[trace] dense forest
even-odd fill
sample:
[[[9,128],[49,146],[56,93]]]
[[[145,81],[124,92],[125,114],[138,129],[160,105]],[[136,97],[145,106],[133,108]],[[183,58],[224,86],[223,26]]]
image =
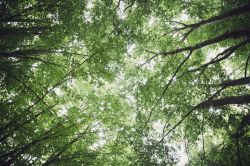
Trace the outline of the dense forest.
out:
[[[250,164],[250,12],[250,0],[245,0],[0,0],[0,165],[11,165],[24,166],[28,165],[103,166],[124,166],[129,165],[152,166],[157,165],[182,166],[186,165],[245,166]]]

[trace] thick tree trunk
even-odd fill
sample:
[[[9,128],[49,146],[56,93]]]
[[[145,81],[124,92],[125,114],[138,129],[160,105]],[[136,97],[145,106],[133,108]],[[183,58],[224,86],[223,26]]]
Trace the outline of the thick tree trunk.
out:
[[[247,84],[250,84],[250,77],[244,77],[246,78],[242,78],[235,80],[231,80],[221,83],[220,86],[225,87],[231,86],[235,86]]]
[[[217,21],[227,18],[239,15],[245,13],[250,12],[250,4],[247,4],[243,6],[238,8],[232,9],[232,10],[216,16],[212,17],[208,19],[202,20],[199,22],[192,24],[184,25],[186,26],[182,29],[190,28],[194,28],[193,27],[197,28],[203,25],[211,23]]]
[[[233,96],[222,99],[212,100],[208,100],[204,102],[204,103],[199,106],[199,108],[203,108],[216,107],[223,106],[231,104],[245,104],[250,103],[250,95],[244,95],[240,96]]]
[[[223,34],[218,36],[211,39],[206,40],[202,42],[200,42],[194,45],[181,48],[169,51],[164,51],[156,53],[156,54],[147,60],[142,64],[140,65],[142,66],[149,62],[153,59],[161,55],[165,56],[178,54],[179,53],[187,51],[192,52],[199,49],[204,47],[207,46],[229,39],[234,39],[242,37],[248,38],[247,39],[237,45],[234,46],[230,49],[234,49],[231,51],[238,49],[238,45],[240,47],[250,42],[250,28],[246,28],[248,29],[234,30],[236,31],[226,32]]]
[[[58,122],[57,124],[47,131],[46,131],[39,137],[35,139],[29,143],[24,145],[21,144],[19,145],[15,148],[9,152],[4,154],[0,156],[0,158],[4,164],[5,165],[10,165],[15,161],[18,156],[26,151],[32,147],[33,147],[42,142],[46,140],[51,139],[59,132],[57,131],[53,131],[58,128],[58,126],[62,125],[64,123],[62,122]],[[7,160],[4,160],[5,159]]]
[[[17,130],[22,127],[23,127],[27,124],[31,122],[31,121],[36,119],[45,112],[53,108],[56,104],[46,109],[41,111],[27,119],[23,122],[19,121],[21,120],[19,119],[20,120],[14,119],[6,125],[0,129],[0,142],[3,142],[4,141],[13,134],[13,132]]]
[[[21,57],[25,57],[36,56],[48,53],[54,53],[54,51],[42,50],[35,50],[29,49],[31,50],[21,50],[10,52],[0,52],[0,57],[6,57],[4,58],[13,57],[17,58]]]
[[[185,47],[178,49],[166,52],[164,52],[158,53],[165,56],[170,55],[171,55],[186,51],[193,51],[204,47],[210,45],[220,42],[225,40],[234,38],[234,39],[242,37],[249,37],[250,35],[250,28],[246,28],[248,29],[237,30],[229,32],[225,32],[224,34],[218,36],[211,39],[206,40],[202,42],[196,44],[196,45]],[[248,40],[247,40],[248,42],[250,41]]]
[[[3,22],[11,22],[26,23],[48,23],[51,21],[48,19],[31,19],[25,18],[27,19],[18,18],[17,19],[7,20],[3,20]]]
[[[50,29],[52,27],[48,26],[36,26],[32,27],[10,27],[0,28],[0,37],[6,37],[10,38],[8,37],[13,36],[15,37],[17,35],[32,35],[37,34],[37,35],[41,34],[45,31]]]
[[[44,1],[38,1],[37,3],[19,12],[12,15],[7,15],[9,16],[0,19],[0,22],[10,22],[15,19],[20,18],[24,16],[26,16],[30,14],[30,13],[34,13],[36,11],[46,11],[50,9],[51,11],[53,8],[54,7],[58,7],[60,6],[56,4],[60,1],[56,1],[50,4],[46,4],[42,2]]]

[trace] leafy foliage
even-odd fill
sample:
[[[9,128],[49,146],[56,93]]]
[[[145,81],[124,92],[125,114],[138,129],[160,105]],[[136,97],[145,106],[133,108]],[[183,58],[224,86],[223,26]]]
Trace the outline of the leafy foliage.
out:
[[[249,110],[250,58],[249,54],[250,32],[250,2],[246,0],[239,1],[231,0],[190,0],[117,0],[48,0],[42,1],[36,0],[0,1],[0,153],[0,165],[186,165],[247,165],[249,161],[249,127],[250,121]]]

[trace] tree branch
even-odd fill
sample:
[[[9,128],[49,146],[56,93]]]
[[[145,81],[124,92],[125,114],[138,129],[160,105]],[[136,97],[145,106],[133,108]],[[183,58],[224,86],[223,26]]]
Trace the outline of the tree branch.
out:
[[[231,104],[245,104],[250,103],[250,95],[244,95],[240,96],[231,96],[226,98],[214,100],[208,100],[202,103],[198,108],[203,108],[216,107],[223,106]]]
[[[235,86],[241,85],[248,84],[250,83],[250,77],[243,77],[245,78],[241,78],[239,79],[226,81],[220,84],[220,86],[224,87]]]
[[[250,59],[250,55],[249,55],[246,61],[245,68],[244,77],[247,77],[247,72],[248,64]]]
[[[236,45],[230,47],[225,50],[217,55],[217,56],[210,61],[211,62],[206,63],[199,67],[188,71],[189,72],[195,72],[207,67],[210,65],[217,63],[228,58],[238,49],[242,47],[248,43],[250,42],[250,39],[246,39],[248,40],[245,40],[241,42]],[[220,57],[221,56],[223,57]]]
[[[165,87],[163,91],[163,92],[158,100],[158,103],[160,101],[169,87],[173,80],[176,76],[181,67],[183,66],[185,62],[189,59],[192,54],[192,51],[190,51],[188,55],[180,64],[176,70],[172,77],[168,83]]]
[[[152,57],[147,60],[144,64],[147,63],[153,59],[160,55],[164,56],[177,54],[182,52],[189,51],[194,51],[207,46],[210,45],[221,42],[222,41],[229,39],[234,39],[242,37],[249,37],[250,35],[250,28],[245,29],[237,30],[229,32],[225,32],[224,34],[217,36],[211,39],[209,39],[191,46],[184,47],[177,49],[165,52],[163,51],[158,53]],[[250,42],[247,40],[246,40],[246,41]]]
[[[192,112],[197,109],[200,108],[201,105],[207,101],[210,101],[211,100],[216,96],[222,91],[226,88],[224,87],[221,88],[214,93],[208,100],[202,102],[194,107],[182,117],[182,119],[178,122],[164,135],[161,140],[157,142],[154,146],[158,146],[161,142],[163,142],[165,137],[167,136],[179,126],[189,115],[191,115]]]
[[[250,12],[250,4],[246,4],[246,5],[233,9],[232,10],[216,16],[203,20],[200,21],[196,23],[190,24],[186,24],[178,22],[178,24],[184,25],[183,26],[182,28],[179,28],[179,30],[183,30],[189,28],[193,28],[195,29],[204,25],[214,22],[219,21],[223,19],[239,15]]]

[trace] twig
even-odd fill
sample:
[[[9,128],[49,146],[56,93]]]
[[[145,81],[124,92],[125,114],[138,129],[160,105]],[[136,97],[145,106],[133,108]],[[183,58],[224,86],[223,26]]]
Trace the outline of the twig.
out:
[[[249,55],[246,61],[245,68],[244,77],[247,77],[247,72],[248,64],[250,59],[250,55]]]
[[[135,1],[136,0],[133,0],[130,5],[127,6],[124,10],[125,13],[127,9],[132,7],[134,5]]]
[[[203,115],[202,124],[202,146],[203,152],[202,163],[203,166],[204,162],[206,155],[205,147],[204,134],[204,117]]]
[[[188,25],[186,24],[175,20],[171,22],[179,24],[185,27]]]
[[[115,6],[115,10],[119,8],[121,0],[119,0],[116,7]]]

